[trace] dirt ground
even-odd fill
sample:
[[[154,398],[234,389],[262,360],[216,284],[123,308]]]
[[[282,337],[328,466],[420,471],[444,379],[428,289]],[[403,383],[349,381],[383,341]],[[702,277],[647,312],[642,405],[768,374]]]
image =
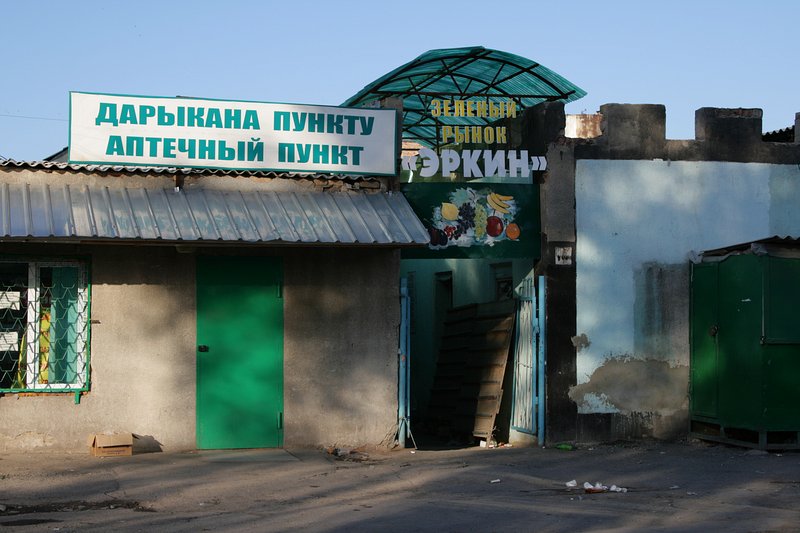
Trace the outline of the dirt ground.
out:
[[[362,531],[366,532],[581,531],[720,531],[735,532],[800,531],[800,452],[770,453],[699,442],[665,443],[647,441],[564,450],[553,448],[470,448],[427,450],[330,454],[323,450],[251,450],[137,454],[130,457],[95,458],[85,454],[12,454],[0,456],[0,529],[17,532],[40,531]],[[621,490],[587,493],[583,484],[588,482]]]

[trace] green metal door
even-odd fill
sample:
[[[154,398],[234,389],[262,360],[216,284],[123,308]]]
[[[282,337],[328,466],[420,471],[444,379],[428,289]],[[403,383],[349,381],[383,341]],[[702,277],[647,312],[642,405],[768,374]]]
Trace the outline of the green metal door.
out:
[[[218,257],[200,257],[197,262],[197,443],[199,449],[280,447],[283,443],[283,306],[281,296],[282,268],[280,260],[272,258]]]
[[[719,264],[718,306],[720,331],[718,337],[718,418],[720,425],[730,428],[742,428],[757,430],[763,415],[762,403],[763,389],[763,281],[766,257],[753,254],[731,255]]]
[[[718,267],[717,263],[700,263],[692,266],[691,295],[691,384],[690,404],[692,416],[716,417],[718,408],[718,379],[719,367],[718,356],[719,310]]]

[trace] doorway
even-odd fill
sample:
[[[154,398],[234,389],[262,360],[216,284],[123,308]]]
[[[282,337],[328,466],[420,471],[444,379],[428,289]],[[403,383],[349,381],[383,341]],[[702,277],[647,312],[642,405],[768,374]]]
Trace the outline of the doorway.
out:
[[[197,446],[201,449],[221,449],[279,447],[283,445],[283,327],[282,264],[277,258],[199,256],[197,262],[197,404]]]

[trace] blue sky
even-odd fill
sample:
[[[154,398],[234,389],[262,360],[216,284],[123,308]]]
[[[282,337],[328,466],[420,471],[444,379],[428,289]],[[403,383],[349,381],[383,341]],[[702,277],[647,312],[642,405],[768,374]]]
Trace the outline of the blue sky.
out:
[[[588,92],[586,97],[567,106],[567,113],[596,112],[603,103],[654,103],[667,105],[667,137],[675,139],[694,138],[694,111],[701,107],[762,107],[764,132],[789,127],[800,109],[799,2],[791,0],[737,1],[597,1],[547,2],[510,0],[505,2],[450,2],[302,1],[293,2],[141,0],[135,2],[16,0],[2,3],[3,28],[0,32],[0,156],[20,160],[37,160],[67,146],[69,90],[157,96],[191,96],[223,99],[337,105],[373,80],[430,49],[480,45],[528,57],[554,70]]]

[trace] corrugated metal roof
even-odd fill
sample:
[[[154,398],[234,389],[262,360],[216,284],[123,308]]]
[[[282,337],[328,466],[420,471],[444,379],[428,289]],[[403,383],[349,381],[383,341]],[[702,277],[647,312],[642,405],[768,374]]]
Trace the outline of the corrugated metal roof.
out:
[[[332,179],[354,181],[374,181],[380,179],[374,176],[334,174],[312,174],[290,173],[270,171],[241,171],[218,169],[188,168],[128,166],[73,164],[63,162],[49,161],[18,161],[11,159],[0,159],[0,167],[13,167],[29,169],[49,169],[94,172],[121,172],[150,174],[185,175],[215,175],[248,176],[274,178]]]
[[[785,128],[762,134],[762,141],[767,142],[772,142],[795,143],[795,126],[793,125]]]
[[[782,236],[775,235],[767,238],[735,244],[715,249],[703,251],[701,254],[703,258],[715,258],[724,257],[734,254],[744,254],[771,255],[782,250],[796,250],[800,249],[800,238],[789,236],[780,237]]]
[[[18,240],[44,239],[63,240],[161,241],[217,243],[221,242],[374,245],[414,245],[428,243],[427,232],[401,193],[329,192],[280,192],[228,190],[212,190],[200,188],[175,189],[129,188],[81,185],[19,184],[0,184],[0,238]]]

